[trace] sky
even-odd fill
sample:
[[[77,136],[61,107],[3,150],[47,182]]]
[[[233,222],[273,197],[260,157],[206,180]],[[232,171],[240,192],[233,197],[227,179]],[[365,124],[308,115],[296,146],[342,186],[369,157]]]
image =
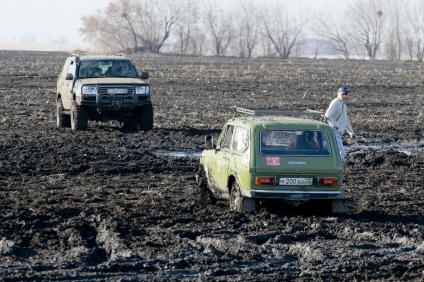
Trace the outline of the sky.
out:
[[[104,10],[111,0],[0,0],[0,43],[37,44],[43,43],[54,44],[65,44],[79,46],[87,46],[89,43],[85,41],[79,30],[82,24],[81,18],[86,15],[92,15],[98,10]],[[312,11],[326,8],[332,11],[342,10],[349,0],[287,0],[295,5],[299,5]],[[240,0],[216,0],[221,5],[234,5],[240,2]],[[273,0],[258,0],[259,3],[265,3]]]
[[[99,9],[105,9],[110,0],[0,0],[0,42],[4,43],[8,42],[15,43],[57,43],[80,44],[85,42],[78,31],[82,24],[81,17],[95,13]]]

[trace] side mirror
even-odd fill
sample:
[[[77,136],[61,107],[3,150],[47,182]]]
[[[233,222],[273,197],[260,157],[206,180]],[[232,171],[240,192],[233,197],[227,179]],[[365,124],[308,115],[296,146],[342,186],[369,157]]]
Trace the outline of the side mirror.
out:
[[[141,72],[140,77],[142,79],[149,79],[149,73],[147,72]]]
[[[74,78],[72,73],[67,73],[65,79],[68,80],[73,80]]]
[[[215,146],[213,136],[209,135],[208,134],[205,138],[205,149],[215,149]]]

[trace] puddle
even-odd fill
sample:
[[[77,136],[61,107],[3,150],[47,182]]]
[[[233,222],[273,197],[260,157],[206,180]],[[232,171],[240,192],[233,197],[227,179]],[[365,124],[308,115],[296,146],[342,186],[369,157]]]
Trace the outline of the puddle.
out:
[[[371,142],[367,143],[355,144],[345,146],[346,154],[356,154],[362,152],[376,152],[392,150],[404,153],[408,155],[408,156],[415,155],[424,150],[424,143],[418,142],[392,143]],[[195,160],[199,160],[200,158],[201,151],[197,151],[189,149],[173,149],[171,150],[157,150],[152,153],[158,156],[163,156],[175,158],[187,158]]]
[[[196,160],[199,160],[201,152],[199,151],[192,150],[188,149],[184,149],[178,150],[174,149],[176,150],[158,150],[153,152],[155,155],[160,156],[165,156],[175,158],[188,158]]]
[[[369,142],[370,143],[358,144],[354,144],[349,146],[345,146],[346,154],[354,154],[365,151],[370,152],[376,152],[392,150],[404,153],[408,155],[408,156],[415,155],[424,150],[424,143],[418,142],[409,142],[399,143],[395,142],[391,143],[387,143]]]

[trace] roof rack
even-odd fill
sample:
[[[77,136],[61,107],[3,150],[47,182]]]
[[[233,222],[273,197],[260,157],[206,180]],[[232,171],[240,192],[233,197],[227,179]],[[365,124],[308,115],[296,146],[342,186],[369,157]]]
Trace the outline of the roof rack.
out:
[[[236,112],[248,115],[257,116],[301,116],[317,117],[322,118],[324,115],[324,113],[320,111],[310,109],[302,110],[284,110],[262,109],[249,109],[240,107],[236,107]]]

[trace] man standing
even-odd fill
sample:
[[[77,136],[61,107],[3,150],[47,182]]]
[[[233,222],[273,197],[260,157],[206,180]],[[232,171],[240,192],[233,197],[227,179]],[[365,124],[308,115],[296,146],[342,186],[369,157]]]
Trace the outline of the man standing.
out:
[[[350,89],[346,86],[341,86],[338,90],[336,98],[332,100],[325,114],[328,124],[332,127],[335,134],[338,147],[340,154],[341,160],[344,161],[345,156],[345,152],[342,140],[342,135],[346,132],[351,136],[349,137],[354,138],[354,132],[350,123],[347,113],[347,106],[345,103]]]

